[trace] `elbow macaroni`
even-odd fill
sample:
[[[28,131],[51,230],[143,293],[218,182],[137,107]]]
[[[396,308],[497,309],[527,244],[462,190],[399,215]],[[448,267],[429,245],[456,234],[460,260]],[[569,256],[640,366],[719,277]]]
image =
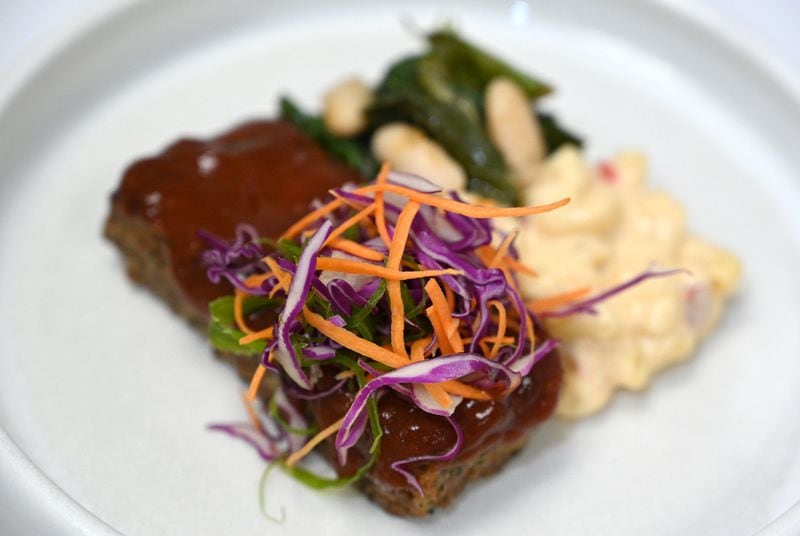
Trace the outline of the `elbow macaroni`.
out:
[[[576,148],[564,147],[547,160],[525,193],[527,203],[536,204],[570,195],[572,202],[562,209],[523,222],[518,244],[523,262],[536,267],[539,277],[523,279],[523,291],[531,297],[545,297],[587,286],[596,292],[626,280],[652,265],[686,268],[690,273],[645,281],[597,306],[598,314],[547,319],[546,326],[553,336],[562,340],[565,377],[557,413],[564,417],[581,417],[602,409],[617,388],[643,390],[656,372],[691,355],[701,337],[711,330],[719,318],[726,298],[738,287],[741,267],[733,255],[687,233],[683,207],[669,196],[645,187],[645,158],[637,152],[623,153],[597,171],[589,169]]]

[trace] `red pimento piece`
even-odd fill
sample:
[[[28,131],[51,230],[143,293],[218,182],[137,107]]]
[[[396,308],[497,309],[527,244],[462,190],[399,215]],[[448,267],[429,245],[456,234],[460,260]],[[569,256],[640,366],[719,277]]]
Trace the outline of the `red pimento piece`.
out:
[[[605,182],[609,184],[614,184],[618,182],[619,178],[618,172],[615,165],[611,163],[607,162],[600,162],[597,167],[600,178]]]

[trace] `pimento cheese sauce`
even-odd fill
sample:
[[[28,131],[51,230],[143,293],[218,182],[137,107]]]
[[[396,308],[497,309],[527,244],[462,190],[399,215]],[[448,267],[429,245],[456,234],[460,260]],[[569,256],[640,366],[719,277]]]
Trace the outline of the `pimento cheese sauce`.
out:
[[[574,418],[594,413],[605,406],[616,389],[643,390],[656,372],[691,355],[700,340],[717,324],[727,299],[739,284],[741,269],[738,259],[730,253],[688,232],[684,210],[678,201],[645,185],[646,163],[642,153],[626,152],[592,170],[575,147],[564,147],[548,158],[524,192],[526,204],[537,204],[569,196],[573,202],[559,210],[514,223],[522,228],[516,244],[523,262],[536,268],[539,277],[522,277],[523,291],[528,297],[541,298],[588,286],[594,294],[632,277],[654,265],[663,268],[684,268],[690,273],[648,280],[598,305],[596,315],[582,314],[544,320],[550,335],[561,339],[565,374],[557,411],[560,416]]]

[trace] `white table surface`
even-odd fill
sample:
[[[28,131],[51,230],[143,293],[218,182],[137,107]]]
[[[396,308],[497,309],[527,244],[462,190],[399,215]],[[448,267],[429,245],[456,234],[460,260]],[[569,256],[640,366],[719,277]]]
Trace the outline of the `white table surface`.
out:
[[[71,18],[79,15],[80,10],[96,0],[0,0],[0,77],[4,75],[17,64],[25,61],[27,56],[48,39],[49,34]],[[800,72],[800,34],[797,30],[800,20],[800,0],[696,0],[725,18],[732,24],[773,51],[777,57],[796,71]],[[0,534],[45,534],[47,528],[30,526],[30,519],[23,520],[23,516],[0,505]]]

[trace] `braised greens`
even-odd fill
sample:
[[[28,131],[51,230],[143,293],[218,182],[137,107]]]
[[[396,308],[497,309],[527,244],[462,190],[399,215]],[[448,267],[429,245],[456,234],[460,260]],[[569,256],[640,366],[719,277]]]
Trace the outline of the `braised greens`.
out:
[[[378,165],[370,153],[368,139],[350,139],[337,136],[330,132],[320,117],[310,115],[304,112],[292,101],[286,97],[281,97],[280,102],[280,110],[282,118],[292,123],[315,140],[322,148],[354,169],[365,178],[373,177],[377,173]]]
[[[418,127],[439,144],[462,166],[468,177],[468,188],[481,195],[495,199],[504,204],[516,204],[516,190],[509,176],[509,170],[501,154],[489,138],[484,120],[484,97],[487,84],[499,75],[510,78],[524,91],[535,112],[535,101],[553,91],[547,84],[521,72],[462,39],[452,29],[443,29],[427,35],[428,50],[423,54],[403,58],[391,65],[375,89],[375,98],[368,112],[368,128],[355,138],[343,138],[330,132],[320,117],[305,114],[288,98],[281,99],[281,116],[311,136],[327,151],[358,171],[363,177],[371,179],[377,171],[377,163],[371,153],[369,143],[372,134],[380,125],[401,120]],[[581,145],[581,139],[562,128],[552,115],[536,112],[543,131],[548,153],[567,143]]]
[[[266,346],[265,342],[261,340],[240,346],[239,341],[245,334],[236,328],[234,316],[234,296],[225,296],[211,302],[209,306],[210,313],[209,334],[209,339],[212,345],[219,351],[238,355],[245,355],[260,356]],[[270,300],[255,296],[250,296],[244,301],[243,312],[247,315],[255,311],[267,307],[276,305]]]

